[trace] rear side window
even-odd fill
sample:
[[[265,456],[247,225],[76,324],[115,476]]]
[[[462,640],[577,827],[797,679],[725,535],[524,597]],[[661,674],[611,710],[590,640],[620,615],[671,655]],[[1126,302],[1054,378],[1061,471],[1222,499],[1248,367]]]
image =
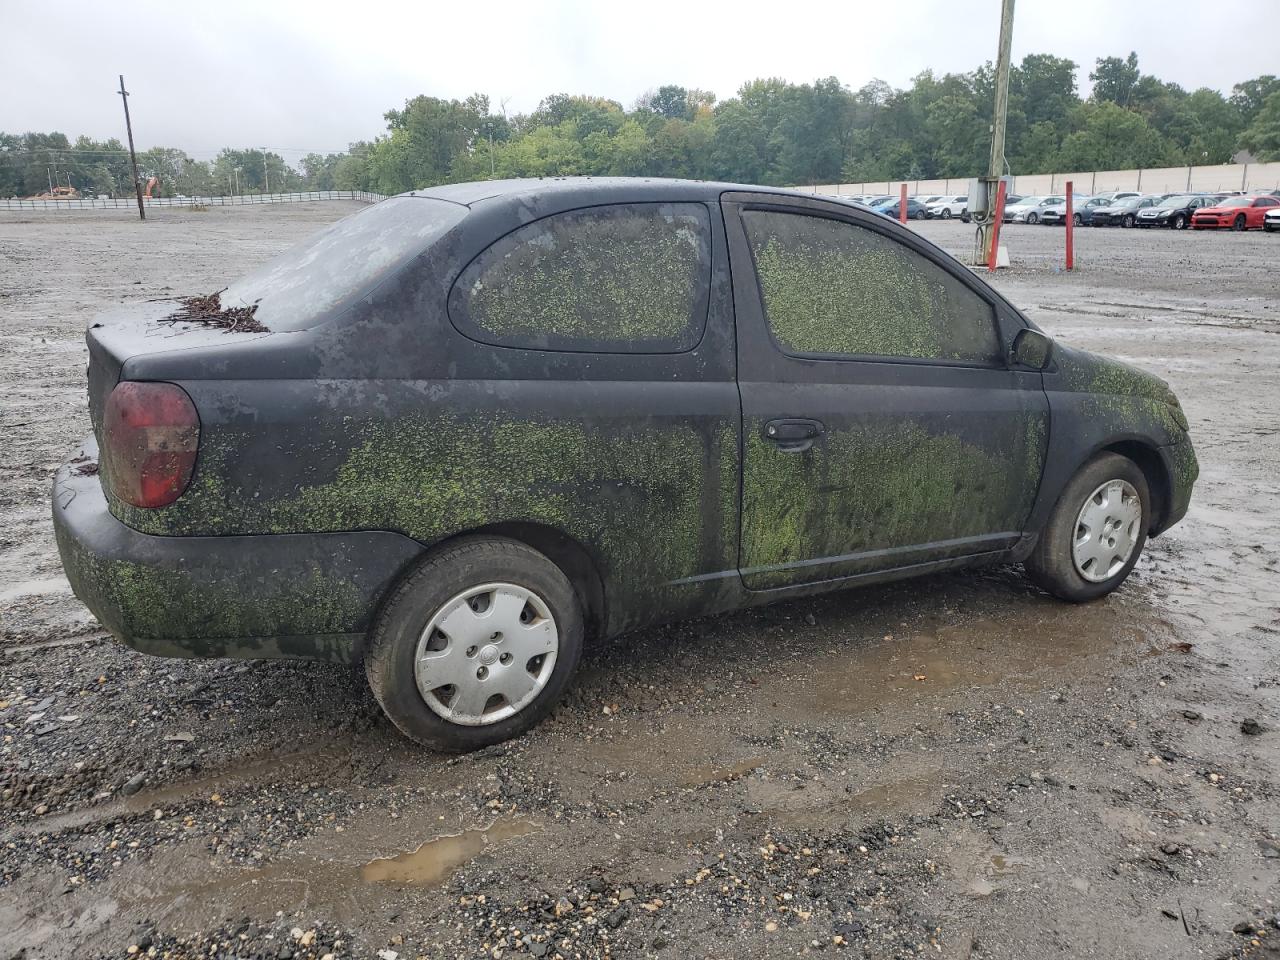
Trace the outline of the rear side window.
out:
[[[467,215],[467,207],[450,202],[420,197],[393,197],[360,211],[329,226],[252,273],[230,285],[220,296],[223,308],[259,305],[255,317],[272,331],[292,331],[310,327],[337,310],[358,300],[403,264],[426,249]]]
[[[869,229],[842,221],[787,213],[747,211],[742,214],[754,256],[762,299],[770,330],[784,352],[798,355],[895,357],[992,363],[1000,356],[992,306],[960,280],[902,243]]]
[[[641,203],[590,207],[548,217],[517,229],[490,246],[465,269],[454,286],[450,304],[451,317],[462,332],[475,339],[499,345],[540,349],[597,352],[671,353],[692,349],[701,339],[706,320],[711,274],[710,218],[705,206],[694,203]]]

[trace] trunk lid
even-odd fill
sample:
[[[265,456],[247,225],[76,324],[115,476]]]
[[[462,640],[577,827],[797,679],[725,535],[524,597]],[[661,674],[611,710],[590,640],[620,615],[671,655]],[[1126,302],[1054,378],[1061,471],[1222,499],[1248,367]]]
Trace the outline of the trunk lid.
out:
[[[97,317],[85,334],[90,356],[87,374],[89,408],[94,434],[101,448],[105,439],[102,432],[103,414],[108,397],[127,371],[127,364],[140,358],[204,348],[224,348],[270,337],[263,333],[233,333],[223,329],[190,322],[167,322],[179,305],[174,299],[125,305],[105,312]],[[137,379],[163,379],[144,374]]]

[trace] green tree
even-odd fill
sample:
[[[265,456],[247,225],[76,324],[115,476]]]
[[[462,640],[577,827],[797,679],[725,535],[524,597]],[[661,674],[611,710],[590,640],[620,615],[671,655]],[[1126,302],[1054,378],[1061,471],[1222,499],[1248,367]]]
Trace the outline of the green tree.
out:
[[[1240,137],[1240,143],[1260,161],[1267,162],[1280,159],[1280,88],[1269,95],[1247,128]]]
[[[1280,78],[1273,75],[1263,75],[1234,86],[1230,100],[1239,112],[1242,125],[1246,126],[1250,124],[1263,107],[1270,95],[1280,89]]]
[[[1140,74],[1136,52],[1130,52],[1126,58],[1109,57],[1096,59],[1096,68],[1088,75],[1093,85],[1091,99],[1096,103],[1110,102],[1127,108],[1139,81]]]

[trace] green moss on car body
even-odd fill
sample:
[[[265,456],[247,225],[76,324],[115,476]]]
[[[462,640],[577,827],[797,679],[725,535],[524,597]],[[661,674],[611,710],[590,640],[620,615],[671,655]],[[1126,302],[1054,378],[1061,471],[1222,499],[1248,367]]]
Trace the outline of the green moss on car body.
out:
[[[690,292],[700,288],[699,276],[708,272],[710,252],[705,240],[709,227],[705,207],[693,204],[663,204],[634,208],[579,211],[532,223],[502,240],[464,272],[457,284],[465,318],[485,333],[501,340],[514,337],[581,340],[592,343],[608,342],[683,341],[692,326]]]
[[[997,351],[989,306],[958,280],[925,264],[921,256],[869,230],[849,230],[841,222],[749,210],[745,216],[770,330],[783,348],[791,353],[971,360],[989,360]]]
[[[351,660],[357,652],[350,636],[360,632],[368,617],[368,599],[351,585],[326,571],[315,569],[309,575],[271,584],[268,590],[246,590],[243,580],[233,577],[221,578],[209,571],[176,570],[94,553],[59,529],[59,544],[68,574],[79,591],[106,620],[104,626],[146,652],[175,656],[222,656],[226,655],[279,656],[297,655],[341,661]],[[300,637],[297,651],[290,650],[290,637]]]
[[[656,418],[614,429],[572,421],[536,420],[507,414],[476,414],[469,416],[401,416],[392,420],[338,421],[325,434],[325,443],[349,451],[330,474],[278,496],[255,495],[263,485],[240,458],[250,438],[242,428],[222,427],[205,431],[192,487],[170,507],[145,511],[113,500],[111,509],[122,521],[143,532],[181,536],[383,530],[396,531],[428,545],[460,533],[511,522],[534,523],[553,528],[592,548],[605,576],[660,594],[662,584],[733,566],[736,537],[728,534],[737,521],[737,429],[728,419],[702,428],[686,420]]]
[[[804,456],[782,453],[761,436],[759,423],[749,427],[744,475],[742,567],[750,573],[752,587],[779,586],[795,579],[789,565],[814,558],[833,557],[1008,531],[1011,517],[1023,520],[1033,504],[1044,459],[1043,417],[1027,413],[1027,429],[982,446],[950,433],[932,433],[909,419],[846,427],[828,434],[819,452]],[[1007,464],[1025,459],[1033,463],[1025,472],[1009,470]],[[815,502],[828,506],[826,511],[815,511]]]

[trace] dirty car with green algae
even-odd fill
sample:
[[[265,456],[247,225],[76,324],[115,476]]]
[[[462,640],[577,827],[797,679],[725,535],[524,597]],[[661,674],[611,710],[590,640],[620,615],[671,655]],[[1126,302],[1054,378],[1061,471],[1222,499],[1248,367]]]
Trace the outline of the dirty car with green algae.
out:
[[[412,738],[443,749],[470,749],[516,735],[541,719],[565,687],[587,638],[803,594],[980,563],[1022,561],[1046,590],[1079,601],[1120,586],[1142,545],[1185,514],[1197,468],[1182,412],[1167,384],[1127,366],[1053,344],[996,292],[908,230],[852,208],[783,191],[679,181],[571,178],[441,186],[374,204],[219,292],[222,308],[253,312],[255,325],[209,323],[172,303],[150,302],[105,313],[88,331],[91,437],[54,480],[53,509],[60,554],[75,592],[118,638],[144,652],[169,656],[298,657],[364,664],[373,691],[393,722]],[[1114,509],[1074,489],[1110,463]],[[1041,353],[1019,350],[1027,337],[1043,340]],[[1071,566],[1086,539],[1090,561]],[[1044,556],[1065,535],[1063,557]]]

